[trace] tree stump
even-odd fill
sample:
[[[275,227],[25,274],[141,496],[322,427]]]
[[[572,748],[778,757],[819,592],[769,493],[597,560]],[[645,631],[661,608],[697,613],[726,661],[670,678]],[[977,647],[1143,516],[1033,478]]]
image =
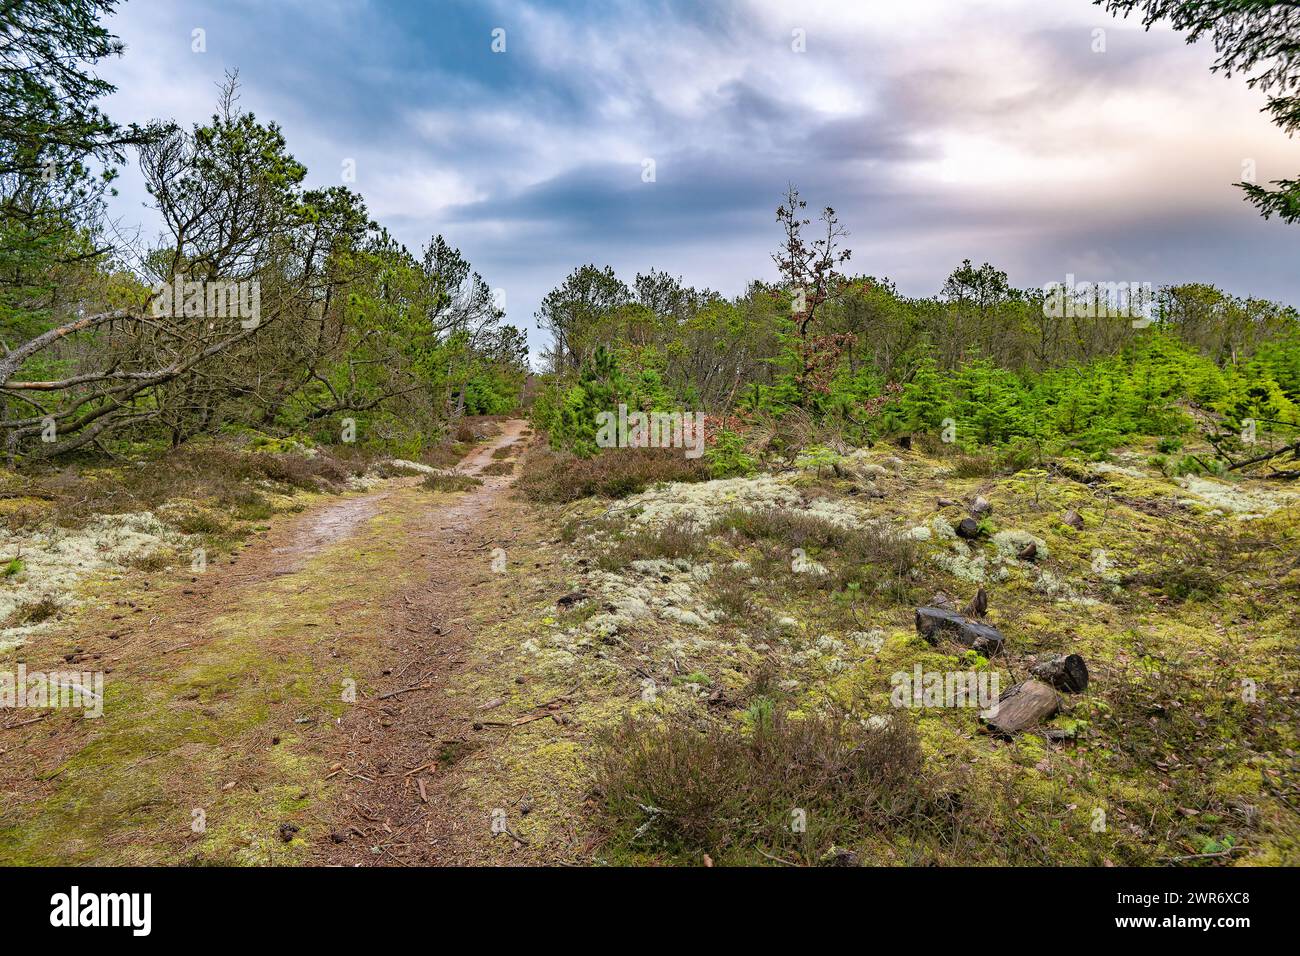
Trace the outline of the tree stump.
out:
[[[979,715],[986,731],[1000,736],[1011,737],[1055,715],[1060,707],[1061,699],[1053,688],[1036,680],[1028,680],[1015,685],[1002,694],[995,706]]]
[[[1057,689],[1072,693],[1081,693],[1087,688],[1089,680],[1089,673],[1084,659],[1078,654],[1052,656],[1039,662],[1030,667],[1030,673]]]
[[[988,605],[988,600],[987,593],[983,587],[979,587],[976,593],[970,602],[963,609],[963,613],[969,617],[984,617],[987,611]]]
[[[983,622],[973,620],[949,608],[934,606],[916,608],[915,623],[917,633],[932,644],[937,643],[940,635],[945,634],[964,646],[971,648],[987,656],[992,656],[1000,651],[1004,642],[1004,637],[996,628]]]

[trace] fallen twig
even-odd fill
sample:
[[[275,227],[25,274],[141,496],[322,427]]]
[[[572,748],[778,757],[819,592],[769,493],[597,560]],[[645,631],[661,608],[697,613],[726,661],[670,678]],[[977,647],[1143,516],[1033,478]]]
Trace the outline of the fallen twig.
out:
[[[1219,858],[1230,855],[1235,852],[1247,850],[1249,848],[1242,846],[1234,846],[1218,852],[1185,855],[1161,858],[1162,862],[1179,862],[1197,859]]]
[[[42,714],[36,717],[10,724],[0,726],[0,730],[9,730],[35,723],[46,719],[50,714]]]

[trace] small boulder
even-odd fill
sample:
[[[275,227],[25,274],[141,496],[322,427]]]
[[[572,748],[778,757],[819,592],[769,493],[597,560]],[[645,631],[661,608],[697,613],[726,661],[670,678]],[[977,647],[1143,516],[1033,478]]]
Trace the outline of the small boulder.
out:
[[[856,853],[847,849],[832,846],[819,860],[819,865],[829,867],[855,867],[859,865],[859,859]]]
[[[992,505],[982,496],[977,496],[972,503],[970,507],[970,512],[973,517],[980,518],[992,511]]]
[[[878,499],[886,497],[886,493],[873,483],[864,481],[857,484],[852,489],[854,493],[860,494],[873,499]]]
[[[1062,523],[1076,530],[1082,530],[1084,526],[1083,519],[1076,510],[1070,509],[1062,518]]]
[[[981,533],[979,525],[977,521],[970,517],[964,518],[954,526],[954,530],[959,537],[969,540],[974,540],[979,538]]]

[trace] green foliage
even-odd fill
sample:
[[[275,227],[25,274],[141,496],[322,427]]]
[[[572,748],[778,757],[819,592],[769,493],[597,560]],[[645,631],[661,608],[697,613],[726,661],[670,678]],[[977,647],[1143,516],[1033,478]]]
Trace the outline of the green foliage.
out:
[[[1257,370],[1257,374],[1271,378],[1291,402],[1300,404],[1300,331],[1293,329],[1287,335],[1262,343],[1254,357],[1251,367]]]
[[[471,415],[500,415],[510,413],[518,404],[522,375],[506,369],[490,368],[478,371],[464,384],[465,412]]]
[[[746,453],[744,437],[730,430],[721,430],[716,435],[714,442],[705,452],[704,458],[708,465],[711,477],[716,479],[747,476],[753,473],[756,466],[754,460]]]
[[[950,385],[940,376],[933,358],[927,356],[918,363],[910,380],[897,400],[889,404],[883,414],[883,423],[886,431],[893,433],[904,433],[939,429],[943,418],[948,415],[952,399]]]
[[[1300,423],[1297,405],[1272,375],[1274,368],[1285,378],[1298,360],[1291,338],[1270,342],[1260,355],[1239,366],[1221,367],[1169,332],[1153,330],[1110,358],[1040,373],[1015,373],[979,357],[944,375],[929,358],[922,359],[899,397],[883,409],[880,418],[887,433],[941,432],[944,419],[952,420],[957,445],[970,449],[983,446],[1036,448],[1043,446],[1097,456],[1134,436],[1160,437],[1160,449],[1165,455],[1177,450],[1193,421],[1182,405],[1208,407],[1223,417],[1226,437],[1241,431],[1244,421]]]
[[[583,364],[577,383],[568,390],[559,404],[551,421],[546,423],[552,447],[570,449],[578,457],[590,457],[599,450],[596,442],[600,413],[616,414],[620,403],[626,404],[632,393],[631,384],[619,368],[615,358],[602,346],[596,347],[590,359]]]
[[[97,220],[102,213],[102,197],[116,176],[115,166],[125,160],[125,147],[150,141],[159,129],[121,128],[107,118],[95,103],[116,89],[95,75],[89,67],[121,54],[123,44],[97,21],[112,12],[116,0],[26,0],[0,4],[0,199],[0,330],[9,348],[47,328],[52,303],[86,282],[100,243]]]
[[[370,220],[360,196],[343,187],[305,188],[306,168],[293,157],[280,127],[239,108],[236,77],[228,76],[212,120],[186,128],[173,124],[121,128],[107,120],[95,103],[114,89],[91,72],[98,61],[118,55],[123,46],[98,22],[113,12],[117,0],[24,0],[0,8],[0,275],[0,335],[5,342],[3,421],[11,454],[47,458],[94,447],[110,451],[180,443],[233,425],[338,443],[344,417],[360,443],[414,456],[464,414],[503,414],[517,406],[528,368],[525,335],[506,325],[486,282],[441,235],[433,238],[419,262]],[[141,263],[137,274],[114,262],[101,199],[130,146],[138,149],[142,175],[164,229],[159,245],[121,260]],[[203,285],[220,283],[256,297],[256,322],[232,322],[224,304],[205,312]],[[185,282],[185,309],[159,308],[174,282]],[[38,440],[46,414],[56,421],[59,439],[51,445]],[[29,396],[9,386],[36,382]]]

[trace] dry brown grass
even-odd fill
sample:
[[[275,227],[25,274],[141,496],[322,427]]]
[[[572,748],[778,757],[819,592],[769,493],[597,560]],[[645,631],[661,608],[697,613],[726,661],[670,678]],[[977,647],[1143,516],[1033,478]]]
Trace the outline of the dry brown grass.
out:
[[[423,451],[419,460],[423,463],[435,468],[444,469],[452,469],[461,462],[472,449],[472,445],[451,441],[434,446]]]
[[[599,739],[596,755],[597,790],[616,833],[631,849],[653,847],[671,852],[729,854],[738,862],[760,850],[791,862],[818,863],[831,848],[855,844],[870,836],[911,840],[940,837],[950,828],[956,805],[945,782],[927,768],[914,727],[899,714],[873,729],[831,715],[789,720],[770,698],[758,696],[747,710],[748,732],[726,724],[676,713],[660,721],[626,720]],[[803,832],[791,825],[797,811],[802,811]]]
[[[421,483],[421,487],[431,491],[440,492],[459,492],[468,490],[482,485],[482,480],[474,476],[451,472],[432,475],[428,475]]]
[[[7,620],[0,622],[0,627],[8,628],[43,623],[58,614],[63,609],[63,601],[52,595],[45,595],[35,601],[26,602],[16,607]]]
[[[750,579],[754,574],[753,569],[736,567],[729,562],[715,567],[709,578],[707,589],[710,604],[722,612],[729,619],[737,621],[745,620],[757,607]]]
[[[638,493],[655,484],[663,482],[708,480],[708,471],[702,459],[688,459],[679,451],[664,449],[610,449],[590,459],[580,459],[568,453],[556,452],[541,446],[533,446],[525,457],[523,473],[516,485],[528,499],[539,502],[562,503],[596,495],[617,499]]]
[[[839,590],[851,584],[891,600],[905,603],[912,598],[912,582],[922,557],[920,545],[888,528],[871,524],[858,528],[845,527],[818,516],[785,509],[736,509],[724,514],[716,529],[732,537],[733,541],[758,543],[764,550],[765,564],[788,566],[792,549],[801,549],[828,569],[828,575],[800,575],[791,579],[803,587]],[[719,580],[717,597],[738,608],[744,604],[737,594],[744,576],[737,574]],[[770,574],[771,567],[759,570]]]
[[[500,422],[505,421],[509,416],[467,416],[457,423],[453,433],[454,441],[467,445],[471,445],[501,434]]]
[[[79,528],[98,515],[152,510],[173,499],[209,501],[214,507],[254,521],[269,515],[265,494],[259,486],[268,482],[282,490],[334,491],[342,489],[348,477],[364,472],[369,465],[369,454],[352,449],[340,452],[322,450],[310,457],[295,453],[249,453],[232,444],[213,442],[179,447],[157,458],[96,469],[61,468],[10,477],[0,488],[0,497],[33,499],[32,504],[9,510],[4,517],[11,530],[18,531],[51,521],[62,527]],[[216,529],[195,528],[197,534]]]

